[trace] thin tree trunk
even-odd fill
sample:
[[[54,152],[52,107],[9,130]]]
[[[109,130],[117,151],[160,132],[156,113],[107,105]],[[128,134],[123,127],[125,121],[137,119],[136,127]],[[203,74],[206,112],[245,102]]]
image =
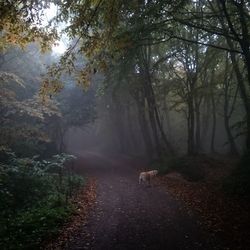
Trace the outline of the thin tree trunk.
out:
[[[193,100],[193,85],[191,81],[189,85],[190,86],[190,90],[188,98],[188,151],[188,155],[192,155],[195,154],[195,145],[194,141],[195,125],[194,107]]]
[[[195,154],[194,136],[194,113],[193,98],[191,93],[189,93],[188,108],[188,155],[192,155]]]
[[[146,118],[145,109],[145,102],[143,97],[143,100],[140,100],[140,98],[136,98],[136,102],[138,107],[138,116],[139,124],[141,129],[142,135],[144,142],[147,155],[149,158],[153,158],[151,157],[154,153],[153,148],[153,145],[149,129],[148,124],[148,122]]]
[[[152,98],[151,98],[149,93],[148,92],[148,86],[145,86],[146,89],[145,89],[147,101],[148,107],[148,112],[151,126],[153,134],[156,147],[156,150],[159,157],[161,157],[161,148],[159,139],[158,134],[156,122],[155,117],[154,108],[152,102]]]
[[[244,84],[244,80],[241,73],[238,65],[236,61],[235,54],[231,52],[230,51],[230,56],[233,66],[234,70],[236,74],[236,78],[237,78],[240,91],[242,100],[243,100],[244,105],[246,113],[247,135],[246,133],[246,146],[247,152],[250,152],[250,102],[247,93],[246,88]]]
[[[162,147],[160,139],[163,141],[166,148],[165,154],[172,154],[175,152],[174,151],[166,137],[163,127],[160,120],[159,113],[157,105],[154,91],[152,86],[152,82],[149,68],[151,58],[150,57],[150,50],[143,54],[147,54],[143,56],[142,55],[144,70],[143,69],[144,74],[145,84],[144,83],[145,89],[146,99],[147,99],[149,110],[148,108],[151,126],[153,133],[157,150],[159,158],[160,156],[161,158],[162,151]]]
[[[240,38],[233,26],[231,19],[227,12],[226,3],[225,1],[218,1],[218,6],[223,12],[231,32],[232,32],[240,45],[242,50],[245,64],[247,70],[248,88],[250,87],[250,54],[249,45],[248,38],[249,40],[248,27],[244,15],[243,6],[237,4],[237,7],[241,13],[241,15],[239,15],[241,24],[242,32],[242,38]],[[244,79],[241,73],[238,65],[236,59],[234,51],[233,53],[234,46],[232,40],[226,36],[226,40],[229,47],[232,51],[230,52],[230,56],[236,76],[238,83],[242,100],[245,108],[246,114],[246,123],[247,127],[246,140],[246,154],[249,154],[250,150],[250,102],[248,94],[247,87],[244,83]],[[227,31],[223,16],[219,19],[223,29]]]
[[[214,94],[211,86],[211,95],[212,111],[212,131],[211,140],[210,149],[211,153],[215,153],[215,141],[216,125],[216,108]]]
[[[154,91],[151,83],[150,87],[151,89],[153,102],[155,115],[157,125],[161,135],[161,137],[166,147],[167,151],[168,152],[164,152],[172,155],[174,154],[174,150],[172,146],[168,140],[164,131],[162,123],[160,120],[159,112],[157,106],[155,98]]]
[[[113,92],[112,101],[115,104],[111,106],[114,108],[112,109],[113,110],[109,109],[111,112],[110,114],[114,121],[116,133],[119,144],[121,154],[122,153],[126,153],[127,145],[127,138],[125,135],[124,125],[123,118],[124,111],[121,103],[120,102],[118,96],[117,98]]]
[[[210,122],[211,112],[211,104],[210,100],[207,95],[204,99],[204,104],[205,108],[203,110],[202,115],[203,113],[202,120],[202,126],[201,141],[205,141],[207,137],[208,130]]]
[[[231,132],[231,130],[229,124],[229,116],[225,114],[228,112],[226,106],[227,105],[225,101],[224,109],[224,113],[225,113],[224,117],[224,121],[226,132],[227,132],[228,140],[230,144],[230,154],[235,155],[239,155],[237,147],[235,143],[234,138]]]
[[[195,60],[194,58],[195,71],[193,72],[192,79],[192,84],[194,87],[193,93],[194,103],[195,124],[195,153],[200,153],[201,149],[201,140],[200,135],[201,137],[200,126],[200,105],[202,98],[200,97],[199,99],[199,94],[197,86],[197,82],[199,69],[199,55],[198,44],[196,44],[195,47]],[[199,35],[197,31],[195,35],[197,42],[199,39]],[[195,6],[198,7],[198,6],[199,5]]]
[[[196,148],[196,153],[200,153],[201,149],[201,140],[200,123],[200,104],[196,96],[195,101],[195,112],[196,124],[196,128],[195,135],[196,143],[195,143],[196,145],[195,150]]]
[[[141,73],[142,75],[145,98],[147,102],[148,108],[148,115],[153,136],[157,154],[160,159],[161,155],[161,148],[160,141],[158,133],[156,119],[155,115],[154,98],[154,94],[151,90],[151,78],[149,70],[150,66],[150,62],[151,58],[150,59],[151,52],[150,47],[143,47],[145,48],[141,48],[140,52],[139,59],[141,62]]]
[[[131,117],[130,107],[128,104],[126,108],[127,118],[128,128],[129,132],[129,136],[131,143],[131,147],[129,147],[133,150],[132,152],[138,148],[137,142],[137,138],[135,134],[133,129],[133,125]]]

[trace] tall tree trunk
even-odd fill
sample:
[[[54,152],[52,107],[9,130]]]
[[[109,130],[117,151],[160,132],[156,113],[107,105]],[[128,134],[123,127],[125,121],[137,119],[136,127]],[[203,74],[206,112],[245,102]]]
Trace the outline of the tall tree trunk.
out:
[[[225,128],[230,146],[230,154],[237,155],[239,155],[239,153],[233,136],[230,127],[230,118],[234,108],[235,103],[234,100],[236,100],[237,92],[238,92],[236,89],[235,97],[232,104],[231,111],[230,113],[229,110],[229,98],[230,93],[229,88],[229,81],[228,77],[229,71],[228,66],[228,58],[226,54],[225,76],[224,74],[224,122]]]
[[[127,139],[128,139],[125,132],[124,121],[123,122],[124,116],[124,108],[120,101],[119,96],[116,96],[115,91],[112,95],[112,101],[113,105],[111,105],[111,109],[108,109],[111,111],[110,115],[113,120],[113,124],[116,126],[114,128],[116,132],[117,140],[119,144],[119,148],[121,153],[127,153],[127,146],[128,142]]]
[[[199,92],[197,87],[198,83],[197,83],[199,68],[199,48],[198,44],[195,45],[194,58],[194,62],[195,68],[191,80],[192,78],[192,84],[194,87],[193,91],[194,103],[195,123],[195,153],[200,153],[201,149],[201,140],[200,135],[201,137],[200,126],[200,104],[202,99],[203,98],[199,96]],[[195,34],[197,42],[199,39],[199,34],[196,30],[196,34]],[[198,7],[199,3],[197,6]]]
[[[138,96],[137,95],[136,101],[138,109],[138,116],[139,124],[141,129],[142,135],[144,142],[147,155],[150,158],[154,158],[152,157],[154,153],[152,140],[151,138],[151,134],[148,126],[148,122],[146,118],[146,114],[145,110],[146,110],[144,97],[142,98],[141,98]]]
[[[195,110],[195,123],[196,127],[195,136],[195,149],[196,153],[200,153],[201,151],[201,131],[200,126],[201,128],[200,123],[200,104],[199,100],[196,99],[198,98],[196,95],[195,102],[195,106],[194,104]]]
[[[229,123],[230,119],[230,116],[228,114],[229,104],[228,97],[227,93],[225,93],[224,110],[224,121],[225,129],[227,134],[228,140],[230,144],[230,154],[237,155],[239,155],[239,153],[233,136],[231,131]]]
[[[194,139],[195,131],[195,122],[194,105],[194,87],[192,82],[189,83],[190,88],[190,92],[188,94],[188,147],[187,152],[188,150],[188,155],[194,155],[195,153],[195,143]]]
[[[201,122],[202,128],[201,137],[201,141],[205,141],[207,137],[208,129],[210,124],[211,110],[211,102],[209,97],[207,96],[205,96],[204,101],[204,108],[202,114],[202,118]]]
[[[152,101],[152,97],[149,91],[149,88],[148,83],[149,85],[148,81],[145,85],[145,90],[146,96],[148,107],[148,112],[151,126],[153,134],[156,147],[156,150],[159,157],[161,157],[161,147],[159,138],[158,134],[156,121],[155,117],[155,113]]]
[[[161,157],[162,153],[162,143],[160,142],[164,142],[164,145],[166,150],[164,150],[164,154],[171,154],[175,153],[169,142],[165,134],[162,124],[160,120],[159,113],[156,101],[154,90],[152,84],[151,76],[150,71],[150,66],[151,54],[150,47],[142,49],[141,50],[142,70],[144,82],[145,96],[147,100],[148,106],[148,112],[151,126],[157,151],[159,157]]]
[[[153,88],[151,83],[150,87],[152,94],[153,103],[154,107],[155,116],[157,125],[161,135],[161,137],[165,145],[166,149],[166,153],[173,155],[175,153],[173,148],[169,141],[168,140],[163,128],[162,122],[161,122],[158,108],[156,102]]]
[[[236,57],[234,51],[233,53],[234,45],[231,39],[227,36],[225,36],[227,43],[229,47],[232,51],[230,52],[230,56],[236,76],[238,83],[242,100],[245,108],[246,114],[246,123],[247,127],[246,140],[246,154],[250,154],[250,102],[249,98],[248,93],[250,86],[250,52],[249,35],[247,21],[246,22],[243,6],[246,3],[243,1],[236,5],[240,13],[239,17],[241,26],[241,33],[240,37],[239,34],[233,25],[231,18],[227,10],[226,1],[218,0],[217,5],[224,15],[224,18],[220,17],[219,19],[223,29],[227,30],[225,23],[226,19],[230,32],[232,33],[242,49],[244,61],[247,71],[248,86],[245,86],[244,79],[240,71],[239,65],[237,64]]]
[[[131,118],[130,105],[128,105],[126,106],[127,120],[129,136],[131,143],[130,150],[131,148],[132,152],[136,151],[138,147],[138,143],[136,134],[134,132],[134,125],[132,121],[133,121],[135,120]]]
[[[247,152],[250,152],[250,101],[248,96],[247,93],[246,87],[244,83],[244,79],[243,78],[236,60],[235,54],[232,52],[230,52],[230,56],[233,66],[235,72],[239,87],[240,91],[241,97],[243,101],[246,113],[246,123],[247,127],[246,142],[246,148]]]
[[[210,149],[211,153],[215,153],[215,141],[216,125],[216,109],[214,93],[212,87],[211,88],[210,92],[211,96],[212,110],[212,129],[211,140]]]
[[[227,112],[228,112],[226,107],[227,105],[225,101],[224,108],[224,123],[228,139],[228,140],[230,144],[230,154],[235,155],[239,155],[237,147],[235,143],[234,138],[231,132],[231,130],[229,124],[229,116],[225,114],[227,114]]]

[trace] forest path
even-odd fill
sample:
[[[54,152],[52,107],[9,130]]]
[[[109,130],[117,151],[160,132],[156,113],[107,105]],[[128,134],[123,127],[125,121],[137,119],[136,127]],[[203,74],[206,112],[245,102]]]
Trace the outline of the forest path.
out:
[[[85,155],[78,160],[77,167],[79,172],[97,179],[97,198],[96,203],[87,220],[86,224],[82,226],[81,231],[75,237],[67,249],[91,249],[110,250],[117,249],[121,250],[134,249],[153,249],[158,250],[162,249],[166,250],[203,249],[222,249],[217,246],[216,241],[211,235],[202,231],[194,215],[187,214],[180,203],[174,200],[168,194],[162,187],[153,183],[152,187],[148,187],[138,184],[138,178],[139,170],[145,167],[137,161],[121,156],[104,157],[104,156],[89,152],[85,152]]]

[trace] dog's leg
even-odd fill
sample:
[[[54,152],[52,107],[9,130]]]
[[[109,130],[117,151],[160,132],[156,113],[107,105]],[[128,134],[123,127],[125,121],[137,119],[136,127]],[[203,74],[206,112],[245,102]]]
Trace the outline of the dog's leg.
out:
[[[151,184],[151,176],[149,176],[148,181],[148,185],[150,188]]]

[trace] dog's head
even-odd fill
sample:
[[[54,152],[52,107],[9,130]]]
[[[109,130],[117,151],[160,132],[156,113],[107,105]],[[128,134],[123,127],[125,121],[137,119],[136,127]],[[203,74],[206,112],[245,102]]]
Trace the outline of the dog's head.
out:
[[[155,175],[157,175],[159,171],[158,170],[154,170],[151,172]]]
[[[146,172],[152,176],[154,176],[158,174],[158,170],[153,170]]]

